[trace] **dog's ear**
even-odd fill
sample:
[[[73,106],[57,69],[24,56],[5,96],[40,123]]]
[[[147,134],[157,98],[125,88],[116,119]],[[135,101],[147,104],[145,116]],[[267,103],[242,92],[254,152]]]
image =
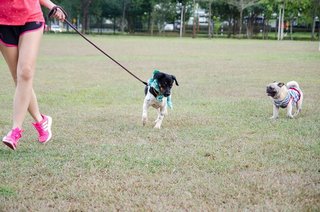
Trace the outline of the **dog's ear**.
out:
[[[176,85],[179,86],[178,81],[177,81],[175,76],[173,75],[171,75],[173,80],[174,80]]]
[[[284,83],[280,82],[278,84],[279,88],[280,87],[284,86]]]

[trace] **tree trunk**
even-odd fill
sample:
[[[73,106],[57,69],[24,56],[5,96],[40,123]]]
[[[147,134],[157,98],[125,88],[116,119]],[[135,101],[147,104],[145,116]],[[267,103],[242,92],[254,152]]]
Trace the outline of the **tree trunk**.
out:
[[[281,27],[281,40],[283,40],[284,36],[284,19],[285,7],[284,5],[282,12]]]
[[[180,25],[180,39],[182,37],[184,25],[184,16],[183,18],[184,14],[184,6],[182,6],[181,9]]]
[[[153,37],[154,31],[154,12],[152,12],[151,15],[150,26],[151,24],[150,29],[150,33]]]
[[[291,19],[290,22],[290,37],[292,41],[293,39],[293,19]]]
[[[249,34],[250,34],[249,30],[250,26],[250,22],[248,21],[247,20],[246,27],[246,36],[248,40],[250,36]]]
[[[88,29],[88,11],[86,10],[83,11],[82,24],[82,33],[86,33]]]
[[[315,40],[315,30],[316,22],[316,18],[317,17],[313,16],[312,30],[311,35],[311,39],[312,41]]]
[[[83,0],[82,3],[82,15],[83,13],[82,22],[82,33],[86,33],[88,29],[89,12],[89,8],[91,3],[92,3],[92,0]]]
[[[186,30],[186,23],[187,25],[186,20],[186,7],[184,7],[183,12],[183,34],[185,34]]]
[[[213,26],[211,17],[212,15],[211,6],[212,2],[210,0],[208,3],[209,11],[208,26],[208,37],[211,38],[212,38],[213,34]]]
[[[280,40],[280,36],[281,38],[280,34],[281,30],[281,26],[282,22],[281,23],[282,15],[282,9],[280,6],[279,10],[278,21],[278,33],[277,40]]]
[[[232,22],[231,17],[229,17],[228,22],[228,38],[232,37],[231,36],[232,28]]]
[[[121,32],[124,33],[125,23],[125,18],[126,12],[125,14],[126,8],[126,4],[125,0],[123,0],[123,8],[122,12],[121,27]]]
[[[242,29],[242,21],[243,11],[241,8],[240,12],[239,25],[239,39],[241,37]]]
[[[254,27],[256,15],[253,13],[254,14],[250,15],[247,23],[247,38],[252,38],[254,33]]]
[[[192,38],[195,38],[196,36],[196,20],[197,16],[196,18],[196,12],[197,8],[196,5],[195,0],[193,2],[194,13],[193,16],[193,27]]]
[[[266,23],[268,22],[264,17],[263,22],[263,39],[264,41],[267,37],[267,30]]]
[[[114,15],[113,20],[113,34],[117,33],[116,32],[116,18]]]

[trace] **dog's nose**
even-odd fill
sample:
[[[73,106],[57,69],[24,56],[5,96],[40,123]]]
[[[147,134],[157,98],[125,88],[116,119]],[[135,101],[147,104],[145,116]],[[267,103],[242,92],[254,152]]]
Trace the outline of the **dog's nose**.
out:
[[[163,95],[166,97],[170,96],[170,92],[165,92]]]

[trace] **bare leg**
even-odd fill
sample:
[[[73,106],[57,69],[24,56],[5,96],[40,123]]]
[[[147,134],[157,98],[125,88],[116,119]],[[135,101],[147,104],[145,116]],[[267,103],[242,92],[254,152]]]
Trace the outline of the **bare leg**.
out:
[[[21,129],[24,118],[28,109],[30,113],[36,121],[40,121],[42,118],[39,111],[37,100],[32,87],[33,85],[33,78],[35,71],[35,65],[38,52],[42,35],[42,29],[37,30],[23,34],[20,38],[18,48],[12,47],[6,47],[1,45],[0,49],[4,57],[7,62],[13,78],[16,85],[16,89],[14,98],[13,115],[13,128],[17,127]]]
[[[13,79],[15,84],[16,87],[17,85],[17,69],[18,53],[18,49],[15,47],[5,47],[1,45],[0,46],[0,51],[2,52],[3,56],[7,63]],[[39,110],[38,103],[34,91],[32,90],[31,102],[30,103],[28,109],[29,112],[35,121],[37,122],[41,121],[42,118],[40,113]]]

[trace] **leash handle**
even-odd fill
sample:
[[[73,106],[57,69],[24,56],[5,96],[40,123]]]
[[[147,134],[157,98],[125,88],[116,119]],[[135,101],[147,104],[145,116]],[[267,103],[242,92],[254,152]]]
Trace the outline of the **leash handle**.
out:
[[[54,6],[50,11],[48,15],[49,19],[50,18],[57,12],[57,9],[60,9],[65,15],[65,19],[64,21],[74,30],[82,37],[88,42],[92,45],[102,53],[118,65],[126,71],[135,78],[141,82],[145,85],[147,86],[148,84],[147,82],[143,81],[131,72],[121,64],[105,52],[95,44],[91,41],[78,30],[73,24],[69,22],[67,13],[66,12],[61,6]]]
[[[48,15],[48,18],[52,18],[53,14],[54,16],[57,11],[57,9],[59,9],[64,13],[65,17],[65,19],[68,19],[68,15],[66,11],[60,6],[54,6],[50,11]]]

